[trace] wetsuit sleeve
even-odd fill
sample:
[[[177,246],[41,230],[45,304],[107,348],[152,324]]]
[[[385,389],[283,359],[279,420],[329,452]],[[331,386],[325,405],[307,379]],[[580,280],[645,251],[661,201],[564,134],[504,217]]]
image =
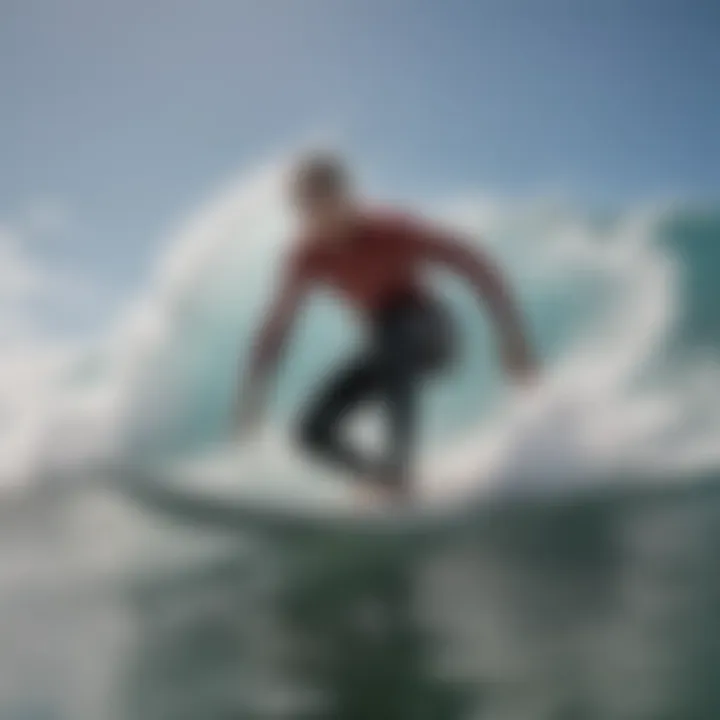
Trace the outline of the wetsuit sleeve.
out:
[[[311,278],[307,261],[302,254],[296,253],[285,262],[278,290],[274,299],[262,322],[252,349],[251,358],[252,373],[257,374],[264,366],[274,364],[279,358],[298,311],[309,288]]]

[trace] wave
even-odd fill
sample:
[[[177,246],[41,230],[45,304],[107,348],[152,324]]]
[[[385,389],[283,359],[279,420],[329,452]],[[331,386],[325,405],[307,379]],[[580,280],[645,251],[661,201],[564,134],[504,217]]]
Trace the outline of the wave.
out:
[[[712,248],[695,242],[695,256],[682,255],[683,243],[701,221],[689,210],[667,205],[599,215],[551,200],[498,200],[473,195],[434,204],[429,213],[478,237],[497,255],[520,293],[546,368],[541,382],[529,393],[508,392],[497,369],[492,338],[469,293],[450,278],[433,279],[448,298],[466,335],[466,359],[458,374],[429,392],[419,483],[422,493],[435,497],[463,491],[468,484],[522,477],[522,491],[583,482],[583,477],[609,477],[629,472],[675,477],[716,467],[720,458],[720,373],[716,361],[692,345],[684,328],[703,325],[688,310],[687,276],[703,265]],[[25,413],[10,442],[0,444],[0,465],[6,478],[46,482],[106,463],[169,460],[206,450],[227,434],[238,366],[254,323],[273,285],[274,266],[290,229],[279,192],[285,164],[280,160],[238,180],[197,211],[173,234],[144,290],[128,304],[103,339],[90,346],[76,347],[46,365],[37,362],[41,396]],[[283,428],[322,370],[357,340],[347,316],[326,297],[317,298],[303,323],[281,377],[272,421]],[[705,299],[702,312],[714,312],[711,277],[694,277],[693,294]],[[702,218],[706,236],[714,237],[720,221],[707,213]],[[287,442],[280,442],[290,473],[298,460]]]

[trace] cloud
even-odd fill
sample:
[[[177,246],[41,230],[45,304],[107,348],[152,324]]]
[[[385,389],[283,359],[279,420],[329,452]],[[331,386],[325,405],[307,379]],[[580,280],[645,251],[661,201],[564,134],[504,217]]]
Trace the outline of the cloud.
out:
[[[29,229],[0,222],[0,484],[13,485],[27,482],[42,461],[42,435],[64,378],[86,351],[79,342],[52,332],[53,318],[60,308],[71,307],[91,292],[89,284],[43,262],[28,250]]]
[[[44,273],[27,255],[22,248],[19,236],[7,226],[0,225],[0,298],[4,304],[23,302],[43,292],[46,286],[46,278]]]
[[[0,344],[7,344],[10,340],[18,341],[24,337],[34,337],[48,332],[59,315],[67,316],[82,311],[84,303],[92,302],[97,293],[90,279],[75,272],[67,266],[60,267],[42,261],[37,251],[30,250],[40,231],[48,233],[57,231],[60,227],[60,217],[58,208],[51,212],[51,206],[41,205],[41,209],[32,211],[32,223],[22,218],[14,223],[0,221]],[[62,217],[67,216],[67,210],[62,210]]]
[[[33,199],[22,211],[17,224],[23,233],[38,236],[56,235],[64,234],[72,228],[73,222],[73,214],[68,204],[56,198],[45,197]]]

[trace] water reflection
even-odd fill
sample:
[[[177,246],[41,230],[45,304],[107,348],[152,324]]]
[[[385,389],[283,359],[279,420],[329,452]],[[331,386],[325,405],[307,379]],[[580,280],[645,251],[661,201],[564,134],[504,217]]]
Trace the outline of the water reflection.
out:
[[[213,563],[136,585],[131,597],[139,631],[124,685],[126,715],[137,720],[256,718],[331,719],[459,718],[656,720],[716,718],[720,707],[720,578],[715,568],[720,541],[720,503],[691,493],[685,497],[506,510],[438,545],[309,543],[290,546],[259,542],[236,552],[225,550]]]

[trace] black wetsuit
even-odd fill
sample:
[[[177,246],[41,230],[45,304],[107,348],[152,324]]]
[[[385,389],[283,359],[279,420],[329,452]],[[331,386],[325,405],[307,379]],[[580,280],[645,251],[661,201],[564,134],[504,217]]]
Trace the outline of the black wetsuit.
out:
[[[314,454],[356,474],[366,475],[368,480],[401,486],[407,482],[417,424],[418,396],[422,383],[431,375],[446,367],[454,355],[455,339],[452,322],[444,308],[437,301],[412,299],[390,303],[372,315],[371,334],[367,348],[336,371],[306,407],[299,422],[298,435],[302,446]],[[387,414],[390,430],[388,452],[379,457],[362,453],[343,436],[344,422],[353,411],[368,402],[375,404]]]

